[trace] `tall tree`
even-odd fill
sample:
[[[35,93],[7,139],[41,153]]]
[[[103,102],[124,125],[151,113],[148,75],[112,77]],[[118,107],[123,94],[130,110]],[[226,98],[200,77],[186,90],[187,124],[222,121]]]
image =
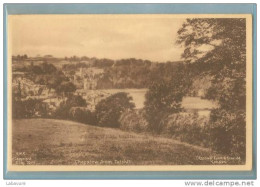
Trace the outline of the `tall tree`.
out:
[[[182,64],[178,64],[172,72],[172,75],[168,80],[163,77],[154,80],[145,96],[146,98],[145,105],[144,110],[145,108],[145,115],[148,122],[150,130],[156,133],[160,133],[163,129],[164,125],[162,120],[168,117],[168,115],[182,111],[181,103],[183,98],[187,92],[190,85],[189,72],[186,65]]]
[[[177,43],[182,45],[184,47],[184,51],[182,57],[186,62],[190,64],[196,74],[207,74],[212,76],[211,86],[208,90],[206,96],[209,99],[216,100],[219,104],[219,108],[213,111],[211,116],[212,132],[212,140],[213,148],[224,153],[231,154],[236,154],[243,157],[245,153],[245,114],[246,92],[246,19],[227,18],[223,19],[215,18],[205,19],[187,19],[178,32],[178,36]]]

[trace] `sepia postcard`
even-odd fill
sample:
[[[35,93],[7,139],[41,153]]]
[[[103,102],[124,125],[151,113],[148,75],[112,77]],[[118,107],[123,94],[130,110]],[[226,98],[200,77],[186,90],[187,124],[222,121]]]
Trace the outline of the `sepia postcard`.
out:
[[[252,131],[253,127],[252,110],[252,14],[75,14],[41,14],[8,15],[8,165],[8,171],[248,171],[252,170]]]

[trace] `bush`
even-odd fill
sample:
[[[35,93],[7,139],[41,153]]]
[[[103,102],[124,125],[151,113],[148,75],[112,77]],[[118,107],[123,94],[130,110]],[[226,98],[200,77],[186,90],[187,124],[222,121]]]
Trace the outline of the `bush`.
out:
[[[121,92],[110,96],[105,99],[101,100],[96,106],[96,112],[97,122],[99,126],[112,127],[118,128],[120,126],[119,119],[122,113],[128,109],[133,109],[135,105],[131,102],[132,98],[127,95],[129,94]]]
[[[20,100],[15,100],[15,98],[12,102],[13,107],[12,108],[12,117],[15,118],[24,118],[43,117],[47,117],[48,115],[48,109],[46,105],[46,104],[39,100],[35,99],[29,99],[24,101]]]
[[[62,119],[70,119],[70,111],[72,107],[83,107],[87,106],[87,104],[85,100],[80,96],[70,95],[65,101],[61,102],[59,106],[56,110],[54,116],[54,117]]]
[[[129,131],[142,132],[146,131],[148,127],[148,125],[143,113],[143,111],[129,110],[127,111],[126,111],[121,115],[119,120],[120,124],[120,129]]]
[[[72,118],[72,120],[87,124],[92,125],[96,125],[97,121],[96,123],[96,118],[94,113],[93,113],[89,110],[85,108],[78,107],[74,107],[70,109],[70,113],[69,114],[71,120]]]
[[[212,149],[224,154],[226,154],[234,156],[239,156],[243,159],[245,158],[246,146],[245,147],[246,141],[246,128],[245,115],[244,111],[237,111],[232,113],[231,111],[227,111],[222,109],[216,109],[211,112],[210,129],[211,145]]]
[[[200,117],[197,113],[192,113],[190,114],[175,114],[171,115],[162,122],[164,124],[164,128],[162,132],[162,133],[175,139],[177,139],[181,141],[193,144],[207,147],[208,145],[209,139],[209,135],[208,128],[209,130],[208,123],[208,119],[204,117]]]

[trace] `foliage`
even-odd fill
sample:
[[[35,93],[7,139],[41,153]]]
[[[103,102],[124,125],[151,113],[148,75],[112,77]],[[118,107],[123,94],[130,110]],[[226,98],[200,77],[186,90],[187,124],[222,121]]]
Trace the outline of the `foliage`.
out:
[[[246,138],[245,115],[244,111],[238,111],[232,112],[221,109],[217,109],[211,112],[210,131],[209,130],[210,135],[210,141],[213,145],[212,148],[217,151],[224,154],[229,154],[235,156],[240,156],[243,160],[245,157],[245,146]]]
[[[107,67],[111,67],[114,63],[114,61],[113,60],[104,58],[105,59],[95,59],[93,65],[95,67],[102,68]]]
[[[142,132],[147,131],[147,125],[148,125],[146,120],[144,116],[144,112],[142,110],[140,111],[132,110],[128,110],[121,114],[119,121],[120,123],[120,129],[129,131]]]
[[[44,85],[45,85],[50,89],[54,89],[58,92],[56,93],[62,94],[75,91],[75,85],[74,87],[73,83],[69,82],[68,78],[65,76],[63,72],[57,69],[54,65],[45,62],[39,65],[32,65],[27,67],[27,70],[26,68],[28,78],[37,84]]]
[[[13,105],[12,110],[12,116],[14,119],[19,118],[24,118],[43,117],[47,117],[48,115],[48,109],[46,105],[42,101],[35,99],[29,99],[24,101],[18,100],[13,99],[12,104]]]
[[[26,60],[28,58],[27,54],[22,55],[12,56],[12,58],[19,61],[22,60]]]
[[[64,64],[62,67],[63,70],[68,71],[75,71],[79,69],[80,68],[88,68],[89,67],[86,63],[80,62],[75,64],[70,63],[72,64]]]
[[[100,83],[97,86],[98,89],[102,89],[119,88],[119,89],[126,88],[146,88],[155,80],[159,77],[166,79],[170,78],[175,68],[180,62],[170,62],[162,63],[152,62],[148,60],[137,59],[133,58],[116,60],[106,59],[107,58],[100,59],[94,58],[87,61],[89,62],[77,62],[63,65],[62,70],[66,71],[72,75],[81,68],[92,68],[92,67],[105,70],[102,76],[95,77],[96,81]]]
[[[211,84],[207,91],[206,98],[214,100],[218,102],[219,108],[212,112],[211,119],[212,148],[222,153],[231,154],[235,154],[235,149],[240,156],[243,156],[245,151],[245,120],[246,88],[246,19],[219,19],[207,18],[205,19],[188,19],[179,30],[177,43],[182,44],[185,49],[182,55],[183,59],[193,68],[193,75],[203,74],[211,76]]]
[[[162,133],[175,139],[192,144],[208,147],[209,145],[209,131],[208,120],[206,117],[202,117],[198,115],[199,114],[195,112],[195,113],[184,114],[178,113],[180,114],[173,114],[164,119],[162,123],[164,124],[163,132]]]
[[[80,96],[70,95],[65,101],[61,102],[59,106],[56,110],[54,116],[55,117],[62,119],[69,119],[70,117],[70,111],[72,107],[83,107],[87,106],[87,104],[85,100]]]
[[[69,114],[70,118],[71,119],[75,121],[76,121],[90,125],[96,125],[96,118],[94,113],[89,110],[85,109],[86,108],[76,107],[72,107],[70,110]]]
[[[154,132],[160,133],[163,128],[162,120],[172,113],[177,113],[182,110],[181,105],[182,98],[186,94],[191,83],[186,66],[180,63],[175,70],[170,80],[158,79],[150,86],[148,91],[146,94],[145,108],[146,118],[149,124],[149,129]]]
[[[207,98],[210,99],[217,100],[222,108],[226,108],[228,111],[230,106],[240,109],[245,106],[245,81],[246,59],[246,30],[245,19],[187,19],[187,21],[178,32],[179,36],[177,43],[183,44],[185,48],[184,52],[182,56],[186,62],[192,62],[191,67],[200,74],[207,72],[209,75],[213,76],[212,87],[208,89]],[[236,106],[231,106],[231,102]],[[201,50],[203,46],[204,50]]]
[[[71,82],[67,81],[64,81],[60,83],[56,88],[56,92],[59,94],[64,94],[64,95],[74,92],[76,89],[75,85]]]
[[[120,126],[119,119],[121,115],[124,111],[133,109],[134,107],[134,103],[130,102],[132,101],[132,97],[128,96],[127,93],[121,92],[120,92],[110,96],[105,99],[101,100],[96,106],[96,112],[97,122],[99,126],[111,127],[115,127],[117,128]]]

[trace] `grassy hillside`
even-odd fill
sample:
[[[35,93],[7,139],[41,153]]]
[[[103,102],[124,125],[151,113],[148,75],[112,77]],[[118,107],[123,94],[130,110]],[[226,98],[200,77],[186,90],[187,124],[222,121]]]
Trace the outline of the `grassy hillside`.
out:
[[[148,164],[166,164],[171,165],[186,164],[211,164],[209,160],[200,160],[197,156],[205,157],[214,156],[209,150],[165,138],[126,132],[115,129],[90,126],[79,123],[69,121],[48,119],[25,119],[21,120],[13,120],[13,164],[26,164],[49,165],[64,165],[87,164],[129,164],[133,165]]]

